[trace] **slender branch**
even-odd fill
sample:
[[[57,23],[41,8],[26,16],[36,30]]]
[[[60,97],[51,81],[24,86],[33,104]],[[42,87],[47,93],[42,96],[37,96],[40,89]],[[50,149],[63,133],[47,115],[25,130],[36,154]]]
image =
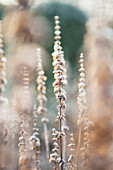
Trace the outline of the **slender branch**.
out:
[[[84,62],[84,58],[83,53],[81,53],[79,62],[80,64],[80,70],[79,68],[80,75],[79,84],[78,82],[79,92],[78,100],[79,108],[79,115],[78,120],[79,130],[78,143],[77,160],[77,170],[79,170],[79,166],[80,150],[81,152],[82,163],[81,166],[85,169],[83,170],[88,170],[89,153],[90,133],[90,128],[94,126],[93,122],[89,121],[86,109],[87,109],[86,91],[85,88],[86,85],[85,80],[85,75]],[[82,144],[83,142],[83,147],[81,147],[81,137],[83,131],[83,139]]]
[[[81,142],[81,138],[82,128],[80,126],[79,131],[78,143],[77,156],[77,165],[76,170],[79,170],[79,162],[80,152]]]
[[[47,109],[46,110],[46,105],[47,99],[45,95],[46,95],[46,88],[45,83],[47,79],[47,76],[46,78],[45,73],[42,66],[41,51],[42,50],[38,48],[37,51],[37,72],[38,70],[37,74],[38,74],[37,80],[38,88],[37,87],[38,91],[38,95],[37,99],[38,99],[40,105],[39,106],[37,112],[38,110],[38,113],[43,115],[42,122],[43,122],[44,130],[45,148],[46,146],[46,157],[49,162],[49,144],[48,131],[47,124],[49,121],[49,120],[46,115]]]
[[[20,121],[19,119],[20,127],[20,131],[19,135],[20,133],[19,144],[19,163],[21,170],[26,169],[30,164],[31,158],[30,154],[31,155],[30,149],[29,138],[30,138],[29,133],[29,115],[30,99],[29,91],[30,77],[30,68],[28,66],[22,65],[20,67],[20,73],[19,71],[20,77],[20,82],[22,86],[22,102],[20,108]]]
[[[86,93],[84,88],[85,86],[85,81],[84,66],[84,62],[83,53],[81,53],[79,62],[80,64],[80,70],[79,68],[80,76],[78,85],[79,89],[79,95],[77,99],[78,99],[79,110],[78,123],[79,128],[78,143],[77,158],[77,170],[79,170],[79,161],[80,157],[81,141],[82,129],[84,121],[83,122],[85,111],[86,113]]]
[[[60,136],[60,151],[61,163],[63,161],[62,148],[62,136]],[[62,132],[62,120],[60,119],[60,125],[59,130],[60,128],[60,135]],[[62,113],[61,104],[61,98],[60,100],[60,116],[61,118]],[[61,166],[61,170],[63,170],[63,163]]]
[[[40,161],[38,159],[40,152],[40,145],[41,145],[39,137],[39,129],[37,127],[37,116],[36,109],[36,105],[34,105],[33,118],[33,134],[30,139],[30,140],[32,143],[32,149],[34,152],[34,158],[36,169],[36,170],[40,170]]]
[[[45,140],[46,152],[46,156],[49,161],[49,141],[47,133],[48,133],[47,124],[46,122],[43,123],[44,127],[44,134]]]

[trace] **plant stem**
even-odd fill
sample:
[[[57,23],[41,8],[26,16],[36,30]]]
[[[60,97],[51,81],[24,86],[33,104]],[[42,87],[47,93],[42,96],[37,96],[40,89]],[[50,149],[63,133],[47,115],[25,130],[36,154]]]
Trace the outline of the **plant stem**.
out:
[[[63,158],[65,161],[66,157],[66,136],[64,136],[63,139]],[[63,120],[62,125],[65,126],[66,126],[65,122]],[[66,129],[65,132],[66,134]]]
[[[76,170],[79,170],[79,157],[80,151],[81,141],[81,137],[82,129],[80,124],[79,134],[78,141],[78,146],[77,159],[77,166]]]
[[[63,166],[62,161],[63,157],[62,159],[62,136],[60,136],[60,151],[61,163],[61,170],[63,170]],[[61,104],[61,98],[60,100],[60,117],[62,113]],[[62,121],[60,118],[60,135],[61,133]]]
[[[46,151],[46,155],[48,161],[49,159],[49,145],[48,134],[47,123],[45,121],[43,125],[44,125],[44,133],[45,141]]]

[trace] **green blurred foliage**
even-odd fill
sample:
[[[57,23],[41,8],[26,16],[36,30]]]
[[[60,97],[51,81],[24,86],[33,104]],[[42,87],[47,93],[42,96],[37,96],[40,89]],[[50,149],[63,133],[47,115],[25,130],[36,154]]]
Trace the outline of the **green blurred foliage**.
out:
[[[45,39],[42,40],[41,43],[47,50],[51,54],[53,50],[54,38],[54,16],[56,15],[60,16],[61,23],[62,39],[62,43],[63,49],[65,53],[65,59],[68,59],[71,63],[74,68],[75,66],[78,61],[77,60],[78,55],[79,57],[80,50],[83,44],[83,38],[86,31],[85,25],[87,20],[87,17],[83,11],[69,4],[66,4],[58,2],[51,2],[49,3],[40,5],[40,6],[35,9],[35,14],[40,16],[44,16],[47,20],[48,19],[52,29],[52,41],[50,37],[49,42]]]
[[[0,21],[2,19],[5,7],[4,5],[0,4]]]

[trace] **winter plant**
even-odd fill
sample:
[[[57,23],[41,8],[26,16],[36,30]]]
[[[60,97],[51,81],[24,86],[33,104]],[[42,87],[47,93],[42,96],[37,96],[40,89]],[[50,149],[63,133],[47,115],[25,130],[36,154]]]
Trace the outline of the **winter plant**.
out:
[[[54,16],[54,40],[51,67],[49,64],[51,58],[45,49],[44,49],[38,44],[37,46],[37,39],[44,38],[38,35],[35,26],[35,20],[40,20],[40,18],[32,18],[32,13],[31,6],[33,2],[32,0],[17,0],[18,6],[12,10],[15,15],[11,16],[12,14],[11,10],[9,10],[9,14],[3,22],[5,26],[3,27],[2,21],[0,21],[0,121],[0,169],[3,170],[52,170],[90,170],[99,169],[106,170],[113,169],[112,142],[113,136],[112,129],[112,106],[113,101],[112,88],[112,68],[111,66],[112,60],[109,60],[109,52],[112,45],[110,37],[105,32],[109,32],[102,18],[95,20],[92,32],[92,20],[89,24],[85,40],[89,52],[85,51],[84,55],[80,53],[79,65],[80,67],[77,72],[77,68],[71,69],[68,61],[66,61],[66,54],[64,57],[63,45],[61,37],[61,27],[60,16]],[[2,28],[7,29],[6,22],[12,17],[10,24],[11,27],[7,37],[2,35],[6,33]],[[71,81],[71,76],[68,82],[67,80],[70,72],[74,72],[75,78],[72,85]],[[5,46],[10,55],[6,58],[4,55]],[[49,82],[48,68],[49,68],[51,80],[54,79],[52,83]],[[8,84],[7,86],[6,74],[11,76],[8,80]],[[8,94],[11,87],[15,93]],[[77,77],[79,79],[78,86],[76,86]],[[7,58],[10,66],[6,66]],[[10,96],[9,98],[4,97],[5,95]],[[73,88],[69,90],[70,87],[74,87],[74,93]],[[53,73],[52,75],[51,68],[53,68]],[[65,28],[62,27],[62,33]],[[88,55],[88,59],[84,60]],[[48,63],[48,67],[44,66]],[[71,108],[74,104],[74,109]],[[95,26],[96,23],[99,27]],[[61,22],[63,19],[61,16]],[[9,70],[6,72],[6,68]],[[46,21],[41,18],[44,22]]]

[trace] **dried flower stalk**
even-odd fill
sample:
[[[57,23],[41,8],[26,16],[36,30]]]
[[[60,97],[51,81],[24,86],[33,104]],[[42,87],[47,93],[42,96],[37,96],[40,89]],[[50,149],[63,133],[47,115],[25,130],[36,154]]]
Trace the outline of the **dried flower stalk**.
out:
[[[79,109],[78,123],[79,129],[78,144],[77,159],[77,170],[79,170],[79,162],[80,152],[81,142],[82,132],[83,124],[84,114],[86,114],[86,92],[84,88],[85,86],[85,81],[84,66],[84,60],[83,53],[81,53],[79,62],[80,64],[80,68],[79,70],[80,74],[79,85],[78,83],[79,91],[78,101]]]
[[[21,168],[21,170],[27,170],[30,165],[30,161],[31,161],[30,157],[30,153],[29,136],[29,112],[30,98],[29,91],[30,75],[29,68],[26,66],[21,66],[20,69],[22,75],[21,79],[23,87],[23,97],[22,95],[23,102],[21,107],[20,116],[20,122],[19,120],[20,126],[20,131],[19,135],[20,133],[19,144],[19,164]]]
[[[56,98],[59,103],[58,107],[59,109],[58,115],[56,119],[56,121],[59,121],[59,130],[56,141],[60,140],[59,141],[60,151],[60,162],[59,166],[61,166],[61,170],[63,170],[63,166],[65,162],[63,159],[63,155],[62,150],[63,146],[62,145],[62,137],[66,135],[65,134],[63,130],[62,132],[62,121],[66,121],[65,117],[65,113],[64,115],[63,111],[66,107],[65,100],[66,100],[65,91],[63,88],[67,83],[66,78],[66,69],[64,68],[65,64],[64,57],[64,51],[63,53],[60,40],[61,38],[60,33],[61,35],[60,29],[59,22],[60,24],[59,17],[57,16],[55,16],[55,35],[54,52],[52,53],[53,59],[53,65],[54,69],[53,74],[54,72],[54,78],[55,80],[53,84],[54,90],[56,97]]]
[[[37,110],[38,113],[43,115],[42,122],[43,122],[44,130],[45,145],[46,147],[46,155],[48,162],[49,160],[49,144],[48,133],[47,124],[49,121],[49,119],[48,119],[46,114],[47,110],[46,105],[47,99],[45,95],[46,95],[46,88],[45,83],[47,79],[48,78],[44,75],[45,73],[42,66],[41,51],[41,49],[37,49],[37,62],[38,64],[37,69],[38,73],[37,73],[38,75],[37,80],[36,80],[38,85],[37,89],[38,91],[38,95],[37,99],[39,102],[39,106]]]
[[[84,65],[84,58],[83,53],[81,53],[79,62],[80,64],[80,70],[79,68],[80,75],[79,84],[78,82],[79,92],[78,100],[79,108],[79,115],[78,120],[79,130],[78,145],[77,162],[77,169],[79,169],[79,158],[80,150],[82,153],[81,152],[82,160],[82,164],[81,166],[86,170],[88,169],[88,165],[89,151],[90,141],[90,137],[91,127],[95,126],[94,125],[93,122],[89,121],[87,113],[87,107],[86,92],[85,88],[86,84],[85,75],[84,70],[85,72]],[[83,133],[83,146],[81,149],[81,139]]]
[[[70,150],[70,156],[69,156],[67,165],[69,170],[74,170],[76,166],[74,163],[74,159],[75,149],[74,150],[75,146],[75,143],[73,134],[71,133],[70,135],[71,139],[70,137],[70,142],[71,142],[68,146]]]
[[[36,170],[40,170],[40,161],[38,159],[40,152],[40,140],[38,136],[39,136],[39,129],[37,127],[37,118],[36,105],[34,105],[33,118],[33,134],[30,139],[31,142],[32,140],[32,150],[33,150],[35,155],[34,158],[36,165]]]

